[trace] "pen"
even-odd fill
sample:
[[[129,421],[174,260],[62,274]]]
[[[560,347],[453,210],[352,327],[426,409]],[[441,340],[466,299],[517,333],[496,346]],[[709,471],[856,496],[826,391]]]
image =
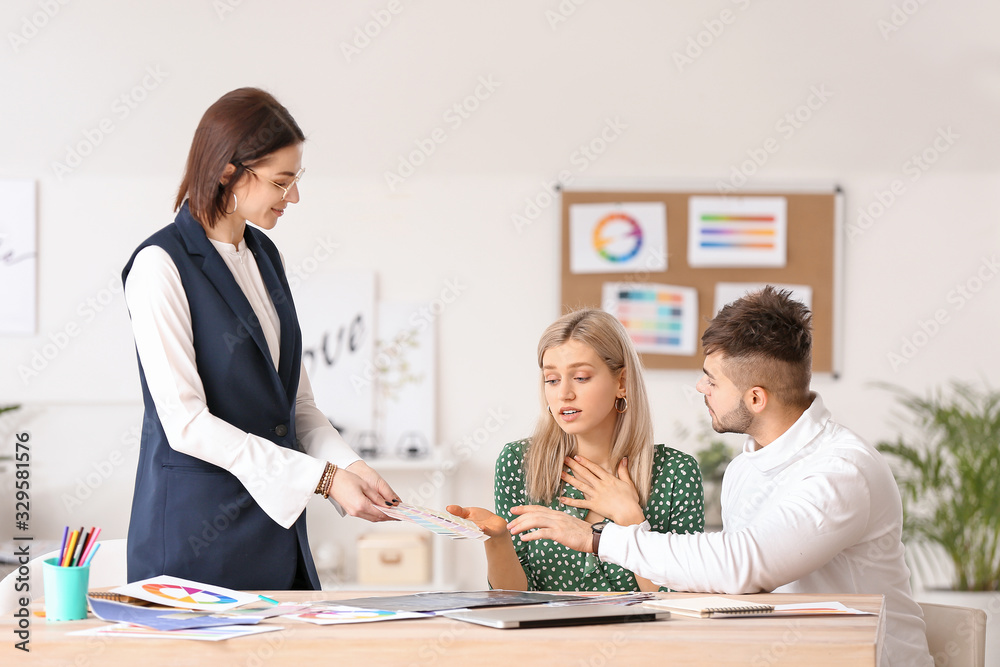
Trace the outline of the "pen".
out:
[[[276,605],[280,603],[278,601],[260,594],[258,594],[258,597],[263,600]]]

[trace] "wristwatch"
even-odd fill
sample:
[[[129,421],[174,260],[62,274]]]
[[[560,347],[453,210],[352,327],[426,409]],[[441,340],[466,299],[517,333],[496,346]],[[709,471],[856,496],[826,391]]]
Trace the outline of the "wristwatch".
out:
[[[593,540],[592,544],[593,548],[593,553],[597,556],[599,548],[600,538],[604,529],[608,522],[606,518],[604,521],[592,524],[592,530]]]

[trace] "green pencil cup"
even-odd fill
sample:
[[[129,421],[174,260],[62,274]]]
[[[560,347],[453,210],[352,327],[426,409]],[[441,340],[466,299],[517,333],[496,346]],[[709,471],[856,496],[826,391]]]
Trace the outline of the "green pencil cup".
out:
[[[59,567],[57,558],[50,558],[43,561],[43,572],[45,611],[47,621],[64,621],[86,619],[88,610],[87,596],[89,579],[89,566],[69,567]]]

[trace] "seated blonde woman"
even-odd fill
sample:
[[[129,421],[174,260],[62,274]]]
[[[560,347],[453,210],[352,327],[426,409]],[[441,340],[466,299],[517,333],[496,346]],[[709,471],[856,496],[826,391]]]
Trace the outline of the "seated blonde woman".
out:
[[[507,444],[497,459],[495,474],[496,514],[480,507],[448,506],[449,512],[473,520],[491,537],[485,542],[490,586],[495,588],[519,590],[598,591],[656,591],[659,587],[623,568],[546,539],[523,541],[509,532],[506,525],[513,520],[512,506],[542,504],[593,524],[598,531],[606,519],[625,526],[648,520],[653,531],[684,533],[703,531],[704,517],[702,478],[694,457],[653,442],[653,426],[639,358],[623,325],[610,314],[597,310],[581,310],[562,317],[545,330],[537,347],[542,384],[542,413],[532,438]]]

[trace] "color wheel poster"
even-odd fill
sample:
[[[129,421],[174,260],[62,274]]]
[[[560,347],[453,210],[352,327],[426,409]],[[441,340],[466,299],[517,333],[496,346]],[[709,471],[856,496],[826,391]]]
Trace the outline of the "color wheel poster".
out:
[[[667,270],[666,209],[662,202],[641,202],[637,203],[620,203],[578,204],[570,206],[569,214],[570,248],[570,269],[572,273],[614,273],[636,271],[654,272]]]
[[[162,605],[202,611],[219,612],[252,602],[258,602],[259,598],[255,595],[218,586],[191,581],[167,575],[162,575],[152,578],[127,584],[112,591],[121,594]]]
[[[787,253],[787,200],[783,197],[689,197],[688,264],[692,267],[785,267]]]
[[[694,355],[696,351],[697,323],[698,312],[697,291],[693,288],[659,284],[615,283],[605,283],[603,287],[602,302],[604,310],[616,316],[628,332],[638,352],[675,355]]]

